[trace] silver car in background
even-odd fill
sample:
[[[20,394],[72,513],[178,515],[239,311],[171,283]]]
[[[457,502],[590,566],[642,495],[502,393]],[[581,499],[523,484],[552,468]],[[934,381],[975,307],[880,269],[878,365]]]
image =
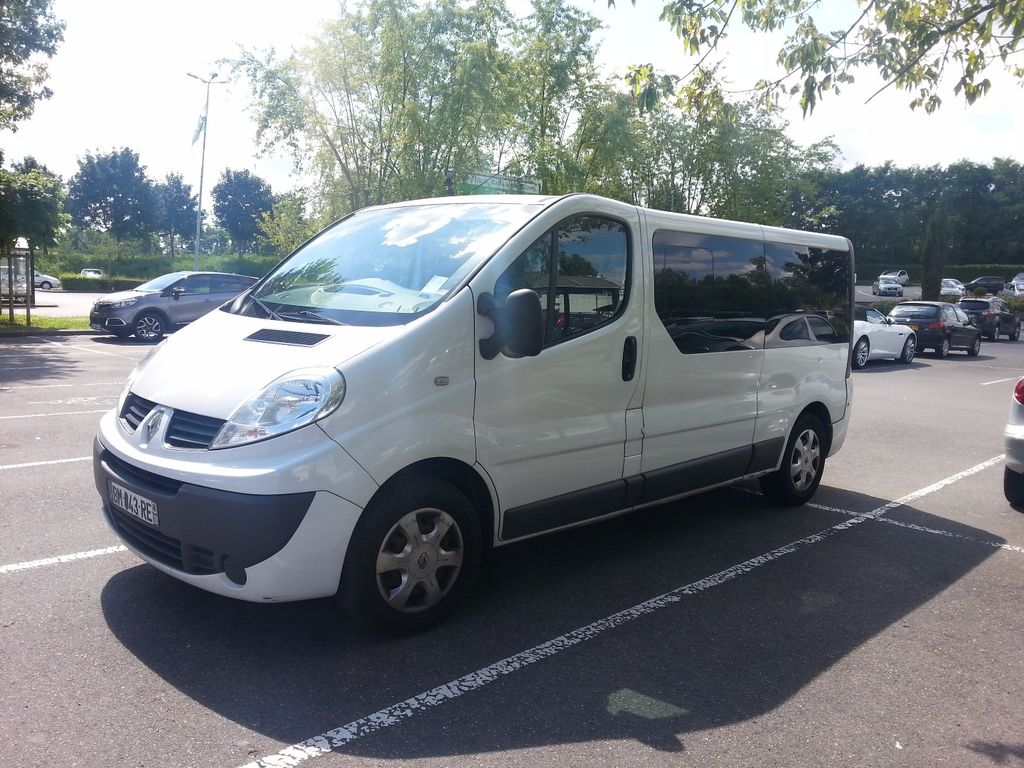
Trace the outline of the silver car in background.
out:
[[[157,341],[166,333],[193,321],[228,301],[254,284],[256,278],[231,273],[181,271],[164,275],[132,289],[103,296],[95,302],[90,313],[90,324],[93,329],[110,333],[125,338],[133,334],[141,341]]]

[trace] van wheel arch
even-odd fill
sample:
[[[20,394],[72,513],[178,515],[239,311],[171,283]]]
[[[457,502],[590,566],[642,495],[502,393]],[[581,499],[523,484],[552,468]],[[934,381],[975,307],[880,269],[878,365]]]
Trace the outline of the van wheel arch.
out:
[[[448,458],[433,458],[419,461],[404,468],[390,477],[376,492],[370,501],[387,492],[394,486],[415,482],[417,477],[433,477],[447,482],[465,495],[477,513],[480,523],[484,549],[489,549],[493,541],[496,521],[492,496],[485,482],[474,468],[460,460]]]

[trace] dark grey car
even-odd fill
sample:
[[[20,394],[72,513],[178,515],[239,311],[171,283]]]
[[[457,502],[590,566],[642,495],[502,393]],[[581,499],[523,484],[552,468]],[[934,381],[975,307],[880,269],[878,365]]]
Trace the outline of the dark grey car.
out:
[[[123,338],[134,334],[139,340],[158,341],[163,335],[196,319],[223,304],[255,283],[256,278],[235,274],[212,272],[175,272],[156,278],[133,289],[103,296],[95,302],[90,314],[90,325],[94,329],[111,333]]]

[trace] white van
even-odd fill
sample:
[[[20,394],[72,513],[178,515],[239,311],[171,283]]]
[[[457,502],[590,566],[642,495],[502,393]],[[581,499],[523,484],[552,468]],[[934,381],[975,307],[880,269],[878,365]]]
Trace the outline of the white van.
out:
[[[845,440],[851,401],[850,345],[853,299],[853,248],[845,238],[653,211],[589,195],[464,197],[418,201],[364,209],[345,218],[310,240],[251,289],[168,338],[136,366],[114,410],[103,417],[95,447],[95,479],[108,523],[131,550],[160,570],[205,590],[252,601],[288,601],[336,594],[349,614],[369,625],[400,631],[421,628],[447,612],[470,586],[487,548],[590,522],[745,479],[759,478],[767,495],[785,504],[803,504],[817,489],[825,461]]]

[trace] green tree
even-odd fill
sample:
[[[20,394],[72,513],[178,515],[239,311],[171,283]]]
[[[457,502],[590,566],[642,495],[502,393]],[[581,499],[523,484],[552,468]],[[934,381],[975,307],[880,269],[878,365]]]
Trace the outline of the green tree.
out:
[[[910,106],[933,111],[941,105],[940,86],[952,82],[954,91],[971,104],[990,90],[990,80],[985,76],[991,66],[1002,65],[1018,80],[1024,80],[1024,68],[1010,57],[1021,50],[1024,37],[1024,4],[1018,1],[992,0],[860,0],[856,6],[850,5],[848,17],[832,31],[821,30],[811,14],[818,8],[818,0],[746,0],[742,4],[731,0],[670,0],[663,6],[662,17],[680,38],[686,53],[700,57],[689,77],[684,78],[680,95],[689,102],[703,102],[714,90],[702,76],[713,66],[720,42],[737,23],[757,32],[787,32],[777,58],[785,73],[778,79],[757,84],[766,96],[777,97],[781,91],[799,95],[806,115],[826,92],[836,92],[853,81],[856,70],[875,69],[884,80],[884,88],[895,87],[913,94]],[[630,75],[635,91],[650,100],[670,87],[648,66],[636,67]]]
[[[170,249],[171,256],[175,254],[178,241],[186,242],[194,235],[196,223],[197,197],[191,193],[191,186],[184,183],[181,174],[167,174],[164,182],[155,185],[154,190],[156,201],[156,229],[164,238]]]
[[[316,219],[312,219],[307,216],[307,202],[305,194],[294,192],[274,197],[272,210],[263,214],[259,223],[262,238],[281,256],[287,255],[318,231],[320,227]]]
[[[270,186],[262,179],[247,170],[237,171],[225,169],[216,185],[211,189],[215,215],[220,226],[230,234],[235,249],[241,252],[251,252],[255,250],[260,232],[259,224],[264,214],[272,210],[273,200]]]
[[[152,185],[139,161],[139,156],[126,147],[103,155],[87,153],[84,159],[79,160],[79,170],[70,180],[67,207],[75,225],[107,232],[118,242],[147,236],[156,230],[156,197]]]
[[[501,104],[508,59],[503,42],[510,36],[510,16],[500,0],[480,0],[466,5],[450,0],[434,0],[411,8],[389,0],[371,0],[352,9],[342,8],[337,19],[327,24],[310,46],[282,60],[271,54],[246,53],[234,64],[251,82],[260,140],[265,146],[285,146],[293,150],[297,166],[311,171],[328,219],[365,205],[443,193],[446,170],[459,175],[482,167],[497,139],[499,127],[507,129],[506,108]]]
[[[52,58],[63,39],[64,23],[54,16],[51,9],[52,0],[3,0],[0,4],[0,130],[17,131],[17,122],[31,116],[36,102],[50,97],[53,93],[44,85],[47,75],[46,59]]]
[[[35,168],[24,172],[0,170],[0,251],[7,252],[19,237],[25,237],[32,251],[39,248],[46,249],[57,242],[68,222],[68,217],[64,212],[65,194],[60,179]]]

